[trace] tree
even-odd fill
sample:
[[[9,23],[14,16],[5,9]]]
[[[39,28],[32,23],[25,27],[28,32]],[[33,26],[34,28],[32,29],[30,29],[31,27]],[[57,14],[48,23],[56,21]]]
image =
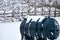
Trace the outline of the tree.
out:
[[[58,5],[57,0],[55,2],[55,8],[54,13],[54,17],[56,17],[56,8]]]

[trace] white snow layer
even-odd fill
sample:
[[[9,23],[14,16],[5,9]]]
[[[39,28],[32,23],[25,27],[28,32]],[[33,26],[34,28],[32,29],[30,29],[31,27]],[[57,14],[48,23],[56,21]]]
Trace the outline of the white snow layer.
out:
[[[21,37],[19,28],[20,26],[20,22],[13,22],[9,23],[0,23],[0,40],[21,40]]]

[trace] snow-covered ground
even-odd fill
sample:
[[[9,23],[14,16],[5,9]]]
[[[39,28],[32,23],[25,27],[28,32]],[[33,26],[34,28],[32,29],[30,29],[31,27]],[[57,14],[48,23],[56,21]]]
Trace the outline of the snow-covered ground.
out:
[[[13,22],[9,23],[0,23],[0,40],[21,40],[21,37],[19,29],[20,25],[21,22]]]
[[[0,40],[21,40],[20,29],[19,30],[21,22],[11,22],[9,23],[0,23]],[[40,19],[45,18],[41,16],[39,17],[38,15],[37,17],[31,16],[33,17],[28,17],[28,19],[34,18],[33,19],[35,20],[41,17],[42,18]],[[57,17],[56,19],[59,23],[60,25],[60,17]],[[60,35],[59,37],[55,40],[60,40]]]

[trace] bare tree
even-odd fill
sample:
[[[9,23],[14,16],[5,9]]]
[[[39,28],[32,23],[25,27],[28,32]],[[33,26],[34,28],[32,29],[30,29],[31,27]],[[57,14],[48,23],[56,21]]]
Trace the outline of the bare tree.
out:
[[[50,12],[51,14],[51,9],[52,5],[51,7],[52,3],[51,5],[52,0],[49,0],[49,16],[51,15]]]
[[[45,0],[40,1],[42,2],[42,16],[43,14],[43,1]]]
[[[55,2],[55,8],[54,13],[54,17],[56,17],[56,11],[57,13],[56,8],[58,5],[57,0]]]

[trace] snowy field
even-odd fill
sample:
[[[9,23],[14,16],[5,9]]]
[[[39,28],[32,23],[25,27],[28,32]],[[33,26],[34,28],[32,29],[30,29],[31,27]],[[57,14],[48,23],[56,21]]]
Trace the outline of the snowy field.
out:
[[[21,37],[19,29],[20,25],[20,22],[13,22],[9,23],[0,23],[0,40],[21,40]]]
[[[0,23],[0,40],[21,40],[20,30],[19,30],[21,22],[11,22],[9,23]],[[55,18],[59,23],[60,25],[60,17],[58,18],[59,17]],[[55,40],[60,40],[60,35],[59,37]],[[34,17],[32,17],[28,18],[28,19],[32,18],[35,20],[37,19],[35,19],[34,18]],[[40,17],[36,17],[38,19]],[[41,19],[43,18],[45,17],[41,17]]]

